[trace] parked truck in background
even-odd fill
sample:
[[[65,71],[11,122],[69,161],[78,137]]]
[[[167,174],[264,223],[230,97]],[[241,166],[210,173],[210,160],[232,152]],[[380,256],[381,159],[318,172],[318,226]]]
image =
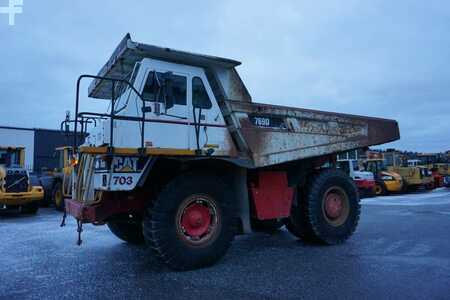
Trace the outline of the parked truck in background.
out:
[[[450,174],[443,177],[443,186],[449,188],[450,188]]]
[[[448,163],[435,163],[433,166],[432,171],[434,172],[442,178],[437,179],[442,183],[440,186],[448,186],[448,184],[450,181],[450,164]]]
[[[0,210],[5,209],[20,209],[21,213],[34,214],[38,211],[39,203],[43,197],[43,189],[39,186],[31,186],[29,172],[24,167],[24,148],[18,147],[0,146]]]
[[[429,164],[425,166],[431,171],[434,183],[434,187],[436,188],[444,186],[445,182],[445,177],[450,175],[448,168],[448,164],[444,163],[436,163],[432,164]]]
[[[340,160],[338,155],[337,167],[343,170],[352,178],[356,185],[358,189],[361,196],[372,197],[375,193],[375,185],[376,187],[374,175],[371,171],[361,171],[357,159],[353,160],[349,159]]]
[[[399,139],[398,123],[392,120],[257,103],[253,101],[236,69],[240,62],[229,59],[191,53],[134,42],[128,34],[120,43],[98,75],[81,75],[77,84],[74,152],[79,158],[74,170],[72,199],[66,199],[65,211],[77,219],[79,234],[83,223],[106,224],[115,235],[130,243],[147,243],[160,259],[170,267],[177,270],[188,270],[213,264],[225,254],[236,234],[251,232],[251,220],[269,221],[282,220],[291,233],[304,240],[332,244],[342,243],[352,235],[359,221],[360,207],[357,189],[351,178],[336,167],[336,153],[388,142]],[[88,91],[88,97],[109,100],[111,109],[107,112],[85,111],[80,96],[81,83],[87,79],[92,81]],[[89,137],[83,146],[77,147],[77,121],[87,117],[103,119],[89,133]]]

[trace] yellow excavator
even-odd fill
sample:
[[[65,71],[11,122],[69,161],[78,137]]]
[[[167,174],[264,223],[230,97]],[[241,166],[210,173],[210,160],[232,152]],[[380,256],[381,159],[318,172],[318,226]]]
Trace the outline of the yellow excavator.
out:
[[[25,148],[21,147],[8,147],[0,146],[0,210],[13,209],[18,208],[22,213],[35,214],[39,208],[39,201],[43,199],[44,195],[44,189],[40,186],[32,186],[30,182],[30,177],[28,171],[24,168],[25,152]]]

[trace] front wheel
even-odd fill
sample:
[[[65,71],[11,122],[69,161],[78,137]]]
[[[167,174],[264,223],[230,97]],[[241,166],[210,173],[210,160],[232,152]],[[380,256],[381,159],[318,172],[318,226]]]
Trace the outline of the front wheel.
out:
[[[234,236],[234,199],[229,187],[218,177],[192,173],[179,176],[172,181],[161,191],[156,200],[151,203],[144,221],[144,235],[147,242],[161,260],[174,270],[189,270],[211,265],[223,257],[230,246]]]
[[[360,207],[358,190],[352,180],[346,174],[338,170],[330,169],[324,171],[313,177],[308,186],[304,189],[304,193],[299,193],[298,206],[293,207],[293,210],[287,224],[288,230],[297,236],[307,241],[319,242],[326,244],[338,244],[343,242],[351,236],[355,230],[359,221]]]
[[[65,206],[64,199],[63,191],[61,182],[57,182],[53,187],[52,192],[52,201],[55,206],[56,209],[60,211],[63,211]]]

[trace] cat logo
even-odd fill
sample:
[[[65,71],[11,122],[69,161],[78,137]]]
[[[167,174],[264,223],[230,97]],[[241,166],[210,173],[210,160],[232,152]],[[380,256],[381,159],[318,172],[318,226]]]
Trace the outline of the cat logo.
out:
[[[115,172],[134,172],[138,171],[137,164],[138,166],[138,157],[125,157],[117,156],[119,157],[114,157],[113,164],[114,173]]]

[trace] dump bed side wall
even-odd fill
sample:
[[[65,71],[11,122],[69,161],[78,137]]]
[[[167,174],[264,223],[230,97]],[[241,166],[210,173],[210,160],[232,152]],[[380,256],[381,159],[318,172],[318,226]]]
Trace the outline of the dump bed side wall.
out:
[[[247,147],[248,152],[256,167],[260,167],[278,164],[290,161],[331,154],[393,141],[399,139],[399,131],[397,122],[393,120],[366,117],[286,107],[237,101],[228,101],[230,111],[238,122],[236,126],[241,134]]]

